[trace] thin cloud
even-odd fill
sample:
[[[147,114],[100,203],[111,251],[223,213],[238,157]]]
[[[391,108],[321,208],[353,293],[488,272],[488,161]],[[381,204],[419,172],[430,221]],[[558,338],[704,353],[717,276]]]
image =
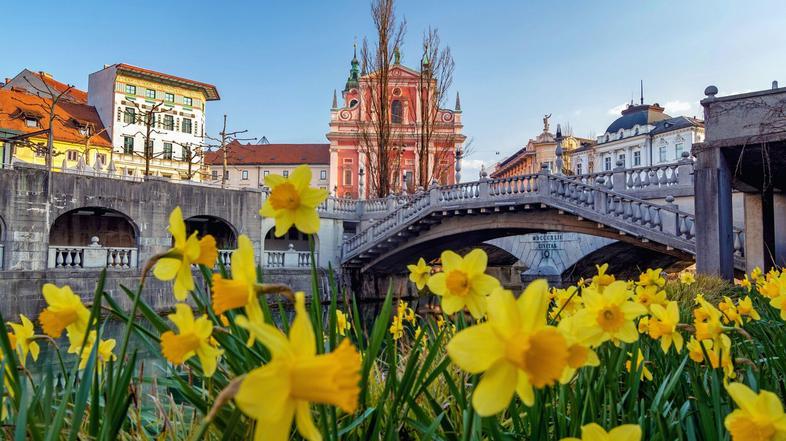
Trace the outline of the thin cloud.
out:
[[[671,114],[676,115],[683,114],[689,111],[694,107],[693,103],[677,100],[672,101],[665,102],[665,112]]]
[[[626,108],[628,104],[627,103],[623,103],[621,104],[616,106],[609,109],[607,113],[611,115],[618,116],[620,115],[622,111]]]

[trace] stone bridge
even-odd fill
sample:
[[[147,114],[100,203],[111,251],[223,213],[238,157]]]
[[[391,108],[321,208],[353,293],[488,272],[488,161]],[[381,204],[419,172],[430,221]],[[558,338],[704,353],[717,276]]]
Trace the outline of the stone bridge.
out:
[[[498,237],[536,232],[575,232],[610,238],[686,260],[692,260],[696,252],[695,219],[692,213],[681,210],[675,202],[675,195],[688,196],[692,194],[691,163],[685,160],[675,165],[626,170],[620,168],[608,173],[578,176],[551,175],[545,168],[541,173],[493,180],[488,179],[444,187],[433,188],[417,195],[383,216],[368,222],[342,245],[342,262],[345,268],[381,273],[399,271],[405,263],[412,263],[418,256],[436,257],[442,249],[458,248]],[[734,229],[735,265],[744,270],[744,235],[741,229]]]

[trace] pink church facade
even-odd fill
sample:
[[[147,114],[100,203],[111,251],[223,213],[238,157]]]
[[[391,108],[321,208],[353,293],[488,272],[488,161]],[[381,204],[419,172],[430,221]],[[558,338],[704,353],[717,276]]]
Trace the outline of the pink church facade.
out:
[[[374,197],[369,162],[375,149],[364,146],[364,139],[369,139],[368,132],[374,128],[374,114],[369,103],[371,98],[370,74],[359,74],[358,62],[355,56],[346,86],[341,95],[342,101],[340,106],[335,95],[330,115],[330,132],[326,135],[330,143],[330,190],[340,197],[364,198]],[[387,98],[390,111],[393,151],[391,169],[392,191],[413,193],[418,187],[421,164],[427,164],[418,157],[418,146],[421,142],[421,88],[422,80],[420,72],[396,63],[390,66]],[[456,109],[438,109],[428,151],[428,182],[437,181],[442,184],[455,184],[455,171],[456,151],[460,149],[466,138],[462,133],[463,125],[461,121],[462,113],[457,95]]]

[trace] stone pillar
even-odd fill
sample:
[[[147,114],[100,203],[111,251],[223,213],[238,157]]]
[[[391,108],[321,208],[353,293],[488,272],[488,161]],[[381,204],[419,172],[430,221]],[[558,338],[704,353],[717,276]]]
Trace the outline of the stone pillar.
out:
[[[709,147],[698,151],[694,174],[695,209],[696,229],[696,250],[697,272],[705,274],[716,275],[728,280],[732,280],[734,275],[733,258],[733,224],[731,188],[731,173],[722,152],[717,148]]]
[[[613,186],[613,190],[617,192],[624,192],[626,188],[625,169],[624,164],[619,158],[616,162],[616,166],[613,170],[613,176],[612,180]]]
[[[744,193],[745,228],[745,247],[746,271],[750,272],[757,266],[766,272],[773,266],[776,253],[775,242],[774,203],[772,190],[761,193]]]
[[[684,151],[681,158],[677,169],[678,185],[683,186],[693,185],[693,163],[688,152]]]

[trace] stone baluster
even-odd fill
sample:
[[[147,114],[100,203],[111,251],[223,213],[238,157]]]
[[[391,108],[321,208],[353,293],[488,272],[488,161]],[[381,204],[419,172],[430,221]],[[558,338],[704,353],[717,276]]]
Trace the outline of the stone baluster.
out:
[[[593,203],[595,210],[602,214],[607,214],[607,196],[606,192],[598,190],[594,192],[593,199]],[[599,177],[594,181],[598,186],[602,188],[605,182],[604,177]]]
[[[676,236],[681,236],[679,223],[680,223],[679,217],[677,213],[678,207],[674,202],[674,197],[670,195],[665,198],[667,210],[661,210],[660,214],[662,227],[661,226],[661,231]]]

